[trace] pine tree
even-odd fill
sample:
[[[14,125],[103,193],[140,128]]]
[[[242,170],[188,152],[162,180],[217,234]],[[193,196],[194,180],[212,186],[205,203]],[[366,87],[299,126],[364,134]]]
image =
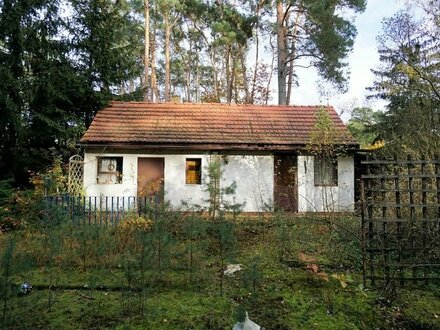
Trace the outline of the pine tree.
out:
[[[323,78],[332,82],[342,88],[346,80],[344,72],[346,65],[344,61],[353,45],[353,40],[356,34],[356,29],[350,21],[342,17],[338,12],[342,8],[350,9],[356,12],[362,12],[365,8],[366,0],[358,0],[343,1],[339,0],[326,1],[320,0],[300,0],[290,1],[276,0],[274,4],[276,15],[276,24],[275,33],[277,37],[277,46],[278,104],[289,104],[292,87],[295,82],[295,67],[303,65],[297,61],[304,59],[309,59],[309,66],[313,66]]]
[[[401,12],[384,21],[383,32],[379,39],[381,45],[379,50],[382,67],[374,71],[377,77],[374,85],[371,89],[375,97],[381,98],[389,102],[387,106],[387,111],[376,126],[376,131],[381,139],[385,142],[385,151],[394,154],[412,154],[417,157],[422,156],[433,157],[440,152],[440,73],[439,69],[440,49],[438,42],[440,31],[438,11],[434,10],[439,5],[438,1],[433,1],[425,10],[423,17],[419,21],[409,13]]]

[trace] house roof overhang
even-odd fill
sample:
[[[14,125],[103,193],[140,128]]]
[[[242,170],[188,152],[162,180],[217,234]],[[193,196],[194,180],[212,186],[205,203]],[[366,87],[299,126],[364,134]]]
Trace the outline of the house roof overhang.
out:
[[[302,144],[247,144],[226,144],[190,143],[184,144],[186,143],[165,144],[161,143],[110,143],[103,142],[99,143],[81,143],[81,146],[88,150],[127,151],[136,151],[167,152],[169,151],[176,152],[194,151],[199,152],[219,152],[226,153],[237,152],[241,153],[246,152],[288,153],[306,153],[310,152],[310,148],[306,145]],[[359,149],[359,144],[344,144],[342,145],[338,145],[338,148],[348,153],[352,153]]]

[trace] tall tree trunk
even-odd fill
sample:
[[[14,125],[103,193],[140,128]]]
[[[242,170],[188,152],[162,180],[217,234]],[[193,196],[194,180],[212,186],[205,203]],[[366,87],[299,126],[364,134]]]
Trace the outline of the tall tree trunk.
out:
[[[200,102],[200,80],[199,61],[200,61],[199,56],[199,49],[200,48],[196,47],[196,59],[195,78],[194,84],[195,92],[195,102]]]
[[[256,15],[257,19],[255,27],[255,62],[253,76],[252,81],[252,85],[250,93],[249,100],[248,100],[250,104],[254,104],[255,90],[258,72],[259,62],[259,43],[260,13],[261,6],[263,6],[265,0],[262,0],[257,6],[256,11]]]
[[[189,50],[186,62],[187,64],[187,69],[185,73],[185,85],[186,95],[185,97],[187,101],[191,101],[191,81],[192,65],[193,61],[192,60],[192,55],[193,43],[190,39],[189,46]],[[182,55],[182,62],[185,63],[185,57],[184,59]],[[196,63],[195,61],[195,65],[197,65]]]
[[[272,52],[272,56],[270,70],[269,78],[267,81],[265,96],[265,100],[264,101],[265,105],[269,105],[268,104],[270,93],[270,87],[273,75],[274,70],[275,58],[275,54],[276,53]],[[270,44],[272,44],[272,37],[270,37]]]
[[[291,60],[288,64],[288,70],[287,91],[286,100],[286,104],[289,105],[291,101],[291,95],[293,83],[293,72],[294,62],[292,61]]]
[[[144,37],[145,41],[144,48],[144,77],[143,81],[144,97],[144,101],[149,101],[150,98],[148,89],[149,85],[149,67],[150,45],[150,17],[149,13],[150,9],[150,5],[149,0],[144,0],[144,17],[145,21],[144,28]]]
[[[192,101],[191,96],[191,73],[192,67],[190,64],[187,69],[186,75],[185,90],[186,90],[185,101],[191,102]]]
[[[231,48],[229,45],[227,48],[226,61],[225,65],[226,73],[226,89],[227,103],[231,103],[232,99],[232,77],[233,73],[231,71]]]
[[[212,74],[214,89],[214,93],[217,101],[221,100],[220,99],[220,93],[218,79],[218,71],[216,65],[215,55],[215,51],[213,47],[211,45],[210,55],[212,70]]]
[[[238,65],[237,61],[239,60],[239,53],[237,53],[232,56],[232,71],[231,84],[233,88],[234,94],[234,102],[237,103],[239,102],[239,96],[237,80],[238,80],[238,71],[237,69]]]
[[[247,74],[245,58],[245,51],[243,48],[243,46],[241,46],[240,49],[240,59],[242,72],[243,80],[243,87],[245,94],[245,103],[248,104],[253,103],[253,101],[251,101],[251,96],[249,90],[249,86],[247,80]]]
[[[151,47],[150,52],[151,50],[151,100],[156,103],[159,99],[159,95],[157,86],[156,65],[156,26],[154,23],[153,28],[153,29],[150,40],[151,40]]]
[[[250,95],[249,103],[254,104],[254,100],[256,83],[258,71],[259,63],[259,44],[258,25],[258,21],[257,24],[256,28],[255,47],[256,47],[255,54],[255,62],[253,76],[252,81],[252,85]]]
[[[165,42],[164,46],[165,50],[165,102],[169,102],[171,99],[170,89],[171,87],[171,83],[170,60],[170,49],[171,29],[170,16],[169,12],[168,12],[164,14],[165,32]]]
[[[121,83],[119,86],[118,90],[118,94],[120,95],[124,95],[126,93],[125,88],[125,83]]]
[[[277,0],[276,8],[277,12],[276,26],[277,40],[277,60],[278,69],[277,67],[278,79],[278,105],[284,105],[287,103],[286,94],[286,83],[287,75],[286,60],[287,62],[286,35],[287,33],[285,25],[284,8],[282,0]]]
[[[292,34],[293,37],[292,42],[290,48],[289,57],[288,70],[287,95],[287,99],[286,104],[290,105],[291,101],[291,98],[292,90],[294,82],[294,66],[295,48],[296,44],[294,39],[297,34],[299,23],[299,22],[301,15],[298,11],[296,14],[294,26]]]

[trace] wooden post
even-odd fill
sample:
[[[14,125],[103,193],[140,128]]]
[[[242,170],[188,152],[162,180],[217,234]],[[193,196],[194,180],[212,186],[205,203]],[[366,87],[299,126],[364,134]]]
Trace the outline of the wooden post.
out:
[[[416,214],[414,198],[414,179],[412,173],[412,169],[413,165],[411,156],[408,156],[408,162],[407,166],[408,180],[409,200],[410,208],[410,217],[408,225],[408,234],[411,241],[411,248],[413,252],[411,257],[412,267],[412,272],[413,284],[416,284],[417,272],[416,261],[414,257],[414,254],[416,250],[416,245],[415,238],[411,231],[416,220]]]
[[[384,280],[387,286],[390,282],[390,264],[389,253],[388,248],[389,250],[388,239],[389,239],[388,234],[388,224],[386,220],[387,218],[387,199],[386,192],[388,189],[385,184],[386,183],[385,179],[386,175],[385,169],[385,165],[381,163],[380,168],[380,185],[381,189],[382,215],[382,244],[383,248],[382,250],[383,260]]]
[[[440,155],[436,155],[435,160],[435,166],[436,180],[437,200],[438,207],[437,208],[437,229],[439,233],[440,231]]]
[[[424,155],[422,158],[421,170],[422,192],[422,218],[423,216],[422,225],[423,230],[422,235],[422,247],[424,252],[427,252],[425,251],[426,245],[426,235],[428,230],[428,226],[427,225],[429,220],[428,220],[427,197],[427,180],[426,163],[426,159]],[[428,283],[428,275],[426,265],[423,268],[423,276],[425,280],[424,282],[426,286]]]
[[[362,262],[363,262],[362,271],[363,286],[365,289],[366,285],[366,276],[367,260],[366,247],[367,243],[366,241],[365,222],[365,218],[366,214],[365,209],[366,205],[365,196],[365,186],[364,179],[361,179],[360,183],[361,203],[361,240]]]
[[[369,177],[367,180],[367,205],[368,227],[368,247],[374,239],[374,234],[373,213],[373,198],[371,189],[372,189],[371,183],[371,179]],[[370,282],[372,286],[375,286],[374,257],[374,252],[370,248],[369,252],[367,248],[368,255],[370,262]],[[367,175],[371,175],[371,166],[367,164]],[[369,157],[367,157],[368,162]]]

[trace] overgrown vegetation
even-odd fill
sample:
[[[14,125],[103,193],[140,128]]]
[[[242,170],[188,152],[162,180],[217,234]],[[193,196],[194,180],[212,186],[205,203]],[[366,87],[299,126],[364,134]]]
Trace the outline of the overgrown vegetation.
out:
[[[40,224],[0,236],[2,299],[3,316],[0,325],[7,328],[85,329],[100,328],[202,329],[229,329],[247,310],[252,319],[267,329],[295,329],[396,328],[440,328],[440,321],[436,318],[440,291],[436,288],[426,291],[402,291],[399,299],[390,303],[381,298],[381,292],[369,291],[362,287],[360,247],[356,238],[359,228],[359,219],[350,217],[295,217],[282,213],[264,217],[227,216],[213,219],[191,211],[184,213],[172,211],[166,203],[148,209],[144,218],[132,213],[116,226],[74,225],[56,209],[42,208]],[[241,265],[242,269],[229,276],[223,272],[230,262]],[[19,295],[19,286],[24,282],[31,283],[33,292],[23,295]]]

